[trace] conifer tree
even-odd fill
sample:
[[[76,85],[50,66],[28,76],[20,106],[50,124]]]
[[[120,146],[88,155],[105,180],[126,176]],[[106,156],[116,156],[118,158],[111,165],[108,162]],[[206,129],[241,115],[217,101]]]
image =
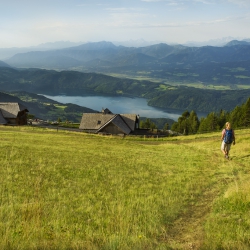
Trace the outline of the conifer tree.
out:
[[[249,127],[250,125],[250,98],[248,98],[248,99],[244,106],[244,115],[243,120],[244,126]]]
[[[189,132],[189,119],[190,113],[188,111],[184,111],[186,112],[183,112],[182,116],[179,117],[177,122],[176,122],[173,124],[171,129],[174,131],[179,132],[179,133],[187,135]]]
[[[190,134],[189,133],[189,126],[190,128],[189,123],[189,119],[190,115],[189,111],[185,111],[182,115],[181,129],[184,131],[182,133],[186,135]]]
[[[200,123],[199,127],[198,132],[203,133],[201,132],[206,132],[207,131],[206,118],[204,117],[202,117],[200,121]]]
[[[145,121],[141,121],[140,124],[140,128],[149,129],[149,128],[152,129],[152,130],[157,128],[155,124],[156,123],[153,123],[148,117]]]
[[[234,128],[238,128],[244,126],[243,121],[244,112],[243,111],[243,106],[237,106],[234,108],[235,109],[231,111],[229,120],[230,120],[233,127]]]
[[[221,130],[223,128],[229,117],[229,113],[224,110],[220,110],[218,117],[218,124]]]
[[[219,120],[218,117],[215,112],[212,112],[208,114],[206,118],[201,119],[199,130],[199,132],[207,132],[219,130],[220,128],[218,121]]]
[[[170,124],[166,123],[163,128],[164,132],[165,131],[169,129],[169,125]]]
[[[191,134],[193,134],[197,132],[199,128],[200,122],[198,117],[195,111],[191,111],[189,118],[189,134],[193,133]]]

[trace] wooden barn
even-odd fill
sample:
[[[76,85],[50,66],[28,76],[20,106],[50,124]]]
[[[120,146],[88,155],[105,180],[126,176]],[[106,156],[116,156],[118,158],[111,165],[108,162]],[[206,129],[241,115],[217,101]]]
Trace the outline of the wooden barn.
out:
[[[83,114],[79,128],[85,131],[93,133],[116,134],[123,134],[127,135],[133,133],[135,130],[139,128],[139,116],[135,114],[113,114],[110,110],[106,109],[104,109],[99,113],[85,113]]]
[[[14,125],[26,125],[27,123],[27,112],[29,112],[27,108],[21,104],[19,103],[1,102],[0,103],[0,124],[5,125],[9,124]]]

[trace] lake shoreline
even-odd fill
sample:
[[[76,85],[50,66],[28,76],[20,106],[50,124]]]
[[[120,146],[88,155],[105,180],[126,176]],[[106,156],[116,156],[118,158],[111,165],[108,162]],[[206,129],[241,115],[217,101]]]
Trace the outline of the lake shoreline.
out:
[[[139,97],[135,97],[107,95],[97,95],[93,93],[84,95],[71,95],[62,93],[59,95],[58,93],[57,95],[39,94],[55,101],[62,103],[72,103],[81,106],[89,108],[95,110],[100,111],[104,108],[107,108],[111,110],[111,112],[119,114],[126,113],[134,113],[140,115],[140,117],[155,118],[167,118],[172,120],[177,121],[182,114],[185,110],[178,110],[169,108],[169,109],[154,107],[148,105],[147,99]],[[197,113],[198,116],[203,117],[208,114],[202,113]]]

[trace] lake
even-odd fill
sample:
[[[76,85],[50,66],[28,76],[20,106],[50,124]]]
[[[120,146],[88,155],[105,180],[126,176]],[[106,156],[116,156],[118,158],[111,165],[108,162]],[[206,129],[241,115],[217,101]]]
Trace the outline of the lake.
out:
[[[169,118],[177,121],[179,117],[185,111],[177,110],[173,110],[169,109],[165,110],[153,107],[147,105],[147,100],[143,98],[118,97],[102,96],[74,96],[56,95],[58,96],[42,95],[50,99],[57,101],[61,103],[72,103],[98,111],[100,111],[104,108],[108,108],[112,113],[119,114],[130,113],[134,114],[138,114],[142,117],[153,118]],[[200,115],[197,113],[198,117]],[[202,116],[204,115],[200,114]]]

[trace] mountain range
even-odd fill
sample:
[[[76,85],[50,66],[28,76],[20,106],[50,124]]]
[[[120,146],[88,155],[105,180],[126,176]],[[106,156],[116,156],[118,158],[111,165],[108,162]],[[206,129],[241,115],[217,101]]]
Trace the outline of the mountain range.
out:
[[[132,78],[156,79],[166,83],[177,82],[201,83],[205,84],[226,85],[249,84],[250,74],[250,42],[233,40],[222,47],[205,46],[201,47],[189,47],[181,45],[168,45],[163,43],[142,47],[131,47],[117,46],[110,42],[106,42],[88,43],[68,48],[45,51],[35,51],[17,54],[10,58],[3,61],[13,67],[24,68],[38,68],[60,70],[73,70],[83,72],[96,72],[111,75],[117,74]]]
[[[165,63],[173,64],[182,63],[186,64],[191,63],[215,62],[219,63],[237,61],[244,61],[249,59],[250,43],[245,41],[232,41],[223,47],[203,46],[205,47],[188,47],[180,45],[168,45],[163,43],[139,48],[132,47],[116,46],[112,43],[103,41],[104,42],[88,43],[68,48],[45,51],[35,51],[24,53],[19,53],[4,61],[14,67],[51,67],[65,69],[70,69],[71,67],[80,66],[87,67],[98,61],[99,63],[99,67],[107,66],[106,63],[113,67],[123,67],[137,65],[138,63],[158,65]]]
[[[83,42],[73,43],[75,42],[65,41],[56,41],[58,42],[53,42],[43,43],[36,46],[24,47],[19,48],[19,47],[4,48],[0,48],[0,60],[6,60],[11,57],[15,55],[15,54],[31,52],[32,51],[45,51],[59,49],[76,46],[82,44],[83,44]]]
[[[133,47],[117,46],[110,42],[87,43],[76,46],[54,50],[40,51],[35,51],[17,54],[7,60],[0,61],[0,91],[26,91],[39,94],[80,94],[85,95],[91,93],[103,95],[124,95],[134,97],[142,97],[148,100],[149,105],[162,108],[184,109],[207,112],[216,111],[223,109],[230,110],[246,101],[250,94],[249,86],[250,82],[250,42],[233,40],[222,47],[205,46],[201,47],[189,47],[181,45],[168,45],[163,43],[142,47]],[[186,83],[205,86],[205,89],[183,87],[181,85]],[[225,89],[217,90],[206,89],[209,85],[218,86],[224,85]],[[113,77],[108,75],[123,75],[128,77]],[[232,91],[225,91],[228,87]]]

